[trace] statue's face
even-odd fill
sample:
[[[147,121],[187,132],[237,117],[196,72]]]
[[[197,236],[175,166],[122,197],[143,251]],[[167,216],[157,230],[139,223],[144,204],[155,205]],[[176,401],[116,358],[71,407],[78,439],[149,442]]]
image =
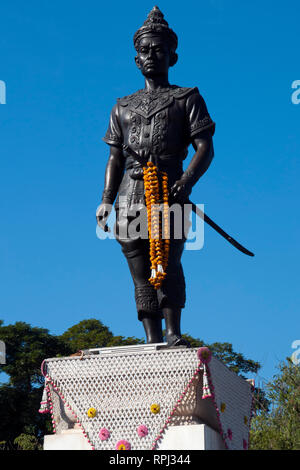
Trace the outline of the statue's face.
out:
[[[166,75],[170,66],[171,66],[170,59],[171,56],[168,44],[166,42],[163,37],[158,35],[147,34],[142,36],[139,42],[137,53],[135,60],[137,65],[143,74],[145,76],[150,78],[161,75]]]

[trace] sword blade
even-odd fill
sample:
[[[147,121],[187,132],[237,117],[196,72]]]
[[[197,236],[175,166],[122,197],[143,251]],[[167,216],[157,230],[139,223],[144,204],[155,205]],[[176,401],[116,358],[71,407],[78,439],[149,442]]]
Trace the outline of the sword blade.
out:
[[[224,238],[236,248],[243,253],[249,256],[253,257],[255,255],[254,254],[243,246],[228,234],[220,227],[206,214],[193,203],[190,201],[187,202],[192,205],[192,209],[194,213],[195,213],[201,218]]]

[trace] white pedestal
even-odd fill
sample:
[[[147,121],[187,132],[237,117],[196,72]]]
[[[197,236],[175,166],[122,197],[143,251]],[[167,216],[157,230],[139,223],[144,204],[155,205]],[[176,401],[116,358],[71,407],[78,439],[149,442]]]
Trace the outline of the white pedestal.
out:
[[[46,360],[44,366],[47,376],[48,405],[57,434],[45,436],[44,450],[82,450],[94,448],[98,450],[115,450],[120,445],[126,445],[133,450],[149,450],[153,448],[160,450],[221,450],[225,448],[232,450],[240,450],[248,448],[248,441],[252,399],[250,384],[227,368],[221,361],[212,356],[208,364],[199,363],[198,349],[173,348],[167,349],[162,345],[140,345],[134,346],[110,348],[88,351],[81,357],[54,358]],[[100,429],[108,434],[107,439],[102,440],[99,436]],[[76,425],[80,429],[70,429]]]
[[[169,427],[166,431],[165,435],[157,449],[159,450],[225,450],[225,446],[221,438],[220,434],[215,431],[208,426],[202,424],[200,425],[176,426]]]
[[[159,450],[225,450],[224,444],[219,434],[208,426],[202,424],[200,425],[178,426],[171,426],[165,433],[165,435],[157,449]],[[54,435],[46,435],[44,438],[44,450],[91,450],[91,446],[87,442],[80,430],[70,430]]]
[[[66,430],[68,431],[63,431],[59,434],[47,435],[44,436],[44,450],[91,450],[91,446],[88,443],[83,434],[81,430]]]

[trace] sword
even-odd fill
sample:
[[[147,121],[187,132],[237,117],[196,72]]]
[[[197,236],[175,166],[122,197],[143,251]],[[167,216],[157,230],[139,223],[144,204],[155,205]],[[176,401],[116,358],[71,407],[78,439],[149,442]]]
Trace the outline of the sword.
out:
[[[196,204],[187,199],[187,204],[191,204],[193,212],[201,218],[233,246],[243,253],[253,258],[254,254],[243,246],[232,237],[228,234],[219,226],[206,214],[202,210],[198,208]],[[127,145],[123,145],[123,149],[129,153],[143,166],[145,165],[147,160],[142,157]]]
[[[255,253],[253,253],[244,247],[242,245],[229,235],[220,227],[206,214],[193,203],[189,200],[188,199],[188,203],[192,205],[192,211],[195,213],[223,237],[236,248],[243,253],[249,256],[253,257]]]

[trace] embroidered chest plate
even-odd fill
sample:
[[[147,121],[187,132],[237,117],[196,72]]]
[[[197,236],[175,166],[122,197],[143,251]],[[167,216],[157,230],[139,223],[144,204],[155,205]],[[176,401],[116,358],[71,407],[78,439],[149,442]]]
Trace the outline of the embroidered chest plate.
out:
[[[152,153],[159,154],[166,150],[167,144],[168,116],[169,115],[168,108],[176,98],[181,98],[190,93],[194,89],[173,86],[168,88],[151,91],[140,90],[133,94],[118,100],[120,105],[129,112],[129,131],[128,140],[129,145],[137,150],[141,148]]]
[[[185,88],[174,86],[170,86],[172,87],[152,91],[140,90],[133,94],[125,97],[118,100],[120,105],[125,107],[128,106],[128,108],[140,115],[146,119],[148,119],[163,109],[169,106],[173,102],[174,98],[179,98],[183,97],[189,93],[194,89],[192,88]]]

